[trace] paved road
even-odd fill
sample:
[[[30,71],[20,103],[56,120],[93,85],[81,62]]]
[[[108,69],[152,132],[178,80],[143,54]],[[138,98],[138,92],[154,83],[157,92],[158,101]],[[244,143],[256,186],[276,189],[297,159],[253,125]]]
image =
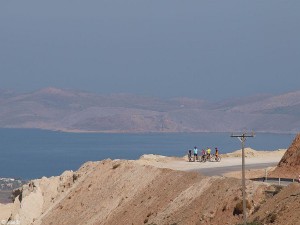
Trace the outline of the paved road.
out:
[[[230,172],[239,171],[241,171],[241,165],[234,165],[236,166],[219,167],[207,168],[203,168],[193,169],[193,171],[196,171],[204,175],[209,176],[222,176],[222,174]],[[252,164],[246,165],[246,170],[249,169],[263,169],[268,167],[275,166],[278,164],[276,163],[262,163],[258,164]],[[282,186],[286,186],[289,184],[293,183],[293,181],[292,180],[286,181],[288,180],[281,180],[279,183],[279,180],[274,178],[270,178],[266,181],[263,181],[263,179],[261,179],[261,182],[266,182],[272,184],[280,185]],[[294,180],[294,182],[297,182],[297,180]]]
[[[241,171],[242,167],[241,165],[236,165],[234,166],[219,167],[205,168],[201,168],[193,169],[193,171],[197,171],[204,175],[209,176],[220,176],[225,173],[237,171]],[[277,163],[262,163],[258,164],[249,164],[245,166],[246,170],[249,169],[261,169],[277,165]],[[209,163],[211,162],[207,162],[205,163]]]

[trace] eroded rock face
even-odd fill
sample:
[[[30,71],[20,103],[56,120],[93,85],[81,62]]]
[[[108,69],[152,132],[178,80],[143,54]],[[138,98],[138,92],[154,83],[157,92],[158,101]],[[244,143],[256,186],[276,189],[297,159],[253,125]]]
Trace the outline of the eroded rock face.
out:
[[[208,225],[228,225],[241,223],[241,211],[238,207],[242,198],[241,183],[239,179],[221,177],[217,176],[206,177],[196,172],[188,172],[159,168],[148,165],[140,165],[136,161],[118,160],[106,160],[98,162],[89,162],[83,165],[77,172],[67,171],[60,176],[33,180],[20,191],[21,195],[16,197],[14,208],[9,221],[20,221],[22,225],[46,225],[63,224],[67,225],[96,224],[102,225],[123,224],[149,224]],[[279,225],[292,224],[296,223],[286,223],[287,219],[283,220],[270,216],[287,209],[276,207],[279,203],[275,197],[266,195],[266,190],[272,190],[272,185],[247,180],[246,185],[248,215],[253,215],[253,221],[257,218],[261,221],[269,221],[269,217]],[[282,191],[282,200],[290,193],[289,200],[290,206],[299,204],[299,185],[295,184],[295,188]],[[271,209],[273,213],[268,217],[263,217]],[[289,220],[293,221],[298,218],[296,213]],[[264,207],[265,202],[269,203],[268,207]],[[261,207],[264,213],[258,213]]]
[[[42,214],[48,210],[59,197],[63,195],[65,191],[69,189],[75,182],[73,178],[75,173],[72,171],[65,171],[61,176],[57,177],[52,177],[48,178],[44,177],[40,179],[30,181],[29,183],[24,185],[20,188],[14,191],[15,200],[12,206],[11,214],[8,220],[8,225],[11,220],[13,224],[19,222],[22,224],[31,224],[39,218]]]
[[[79,170],[75,172],[71,171],[66,171],[59,176],[49,178],[45,177],[31,181],[13,192],[15,198],[14,203],[7,205],[0,205],[0,224],[11,224],[34,225],[41,225],[43,216],[48,214],[55,207],[69,194],[69,192],[84,180],[94,169],[98,162],[88,162],[83,164]],[[54,224],[60,224],[59,222]]]
[[[287,151],[281,160],[278,165],[280,167],[289,167],[300,166],[300,134],[297,134],[297,135],[294,140],[292,144],[288,149]]]
[[[271,176],[280,177],[284,177],[297,178],[300,174],[300,134],[297,134],[294,140],[280,161],[276,169],[270,174]]]

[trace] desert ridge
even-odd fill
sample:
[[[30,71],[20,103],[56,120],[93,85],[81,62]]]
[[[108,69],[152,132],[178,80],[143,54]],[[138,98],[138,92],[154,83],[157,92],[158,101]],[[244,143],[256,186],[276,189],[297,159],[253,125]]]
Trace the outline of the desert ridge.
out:
[[[185,224],[189,225],[196,224],[237,224],[241,222],[241,213],[239,206],[241,199],[241,181],[237,178],[221,176],[204,176],[199,172],[195,171],[193,167],[208,166],[225,166],[232,165],[237,160],[240,164],[239,151],[222,156],[222,161],[217,163],[211,162],[204,163],[194,162],[188,162],[186,156],[181,158],[152,155],[144,155],[138,160],[106,160],[95,162],[87,162],[77,171],[66,171],[60,176],[33,180],[14,193],[16,198],[13,204],[0,205],[0,214],[2,221],[12,221],[27,225],[54,224],[101,224],[105,225],[118,224]],[[260,221],[268,221],[270,216],[267,212],[261,216],[261,212],[256,210],[273,201],[276,202],[273,197],[265,193],[277,192],[276,187],[269,184],[247,180],[247,196],[249,203],[249,215],[254,216],[260,212]],[[246,160],[253,160],[253,163],[259,163],[261,159],[266,158],[279,161],[286,150],[280,150],[273,152],[258,152],[251,149],[246,149],[250,156]],[[298,199],[290,197],[292,193],[297,192],[300,186],[295,183],[281,190],[278,195],[289,196],[289,204],[296,204]],[[280,216],[278,224],[284,224],[285,216]],[[273,210],[269,206],[268,211]]]

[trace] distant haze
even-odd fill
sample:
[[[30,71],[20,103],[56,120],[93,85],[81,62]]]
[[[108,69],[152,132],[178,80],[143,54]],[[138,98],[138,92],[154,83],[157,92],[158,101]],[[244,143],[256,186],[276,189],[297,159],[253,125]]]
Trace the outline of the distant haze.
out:
[[[277,94],[297,90],[300,82],[300,31],[299,27],[300,15],[300,1],[257,1],[213,1],[209,0],[201,1],[158,0],[146,1],[122,0],[110,1],[106,0],[76,1],[56,0],[52,1],[0,1],[0,74],[1,78],[0,89],[13,89],[23,91],[30,91],[50,86],[83,90],[100,93],[129,93],[148,96],[169,97],[183,96],[211,100],[220,100],[237,96],[251,96],[257,93]]]

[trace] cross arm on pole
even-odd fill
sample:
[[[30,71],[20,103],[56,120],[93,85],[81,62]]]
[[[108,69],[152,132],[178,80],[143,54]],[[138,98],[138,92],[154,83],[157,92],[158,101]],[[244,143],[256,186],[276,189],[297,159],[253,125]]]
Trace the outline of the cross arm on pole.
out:
[[[255,133],[253,132],[250,134],[244,133],[240,134],[236,134],[232,133],[231,136],[232,137],[241,137],[239,138],[253,137],[255,136]]]

